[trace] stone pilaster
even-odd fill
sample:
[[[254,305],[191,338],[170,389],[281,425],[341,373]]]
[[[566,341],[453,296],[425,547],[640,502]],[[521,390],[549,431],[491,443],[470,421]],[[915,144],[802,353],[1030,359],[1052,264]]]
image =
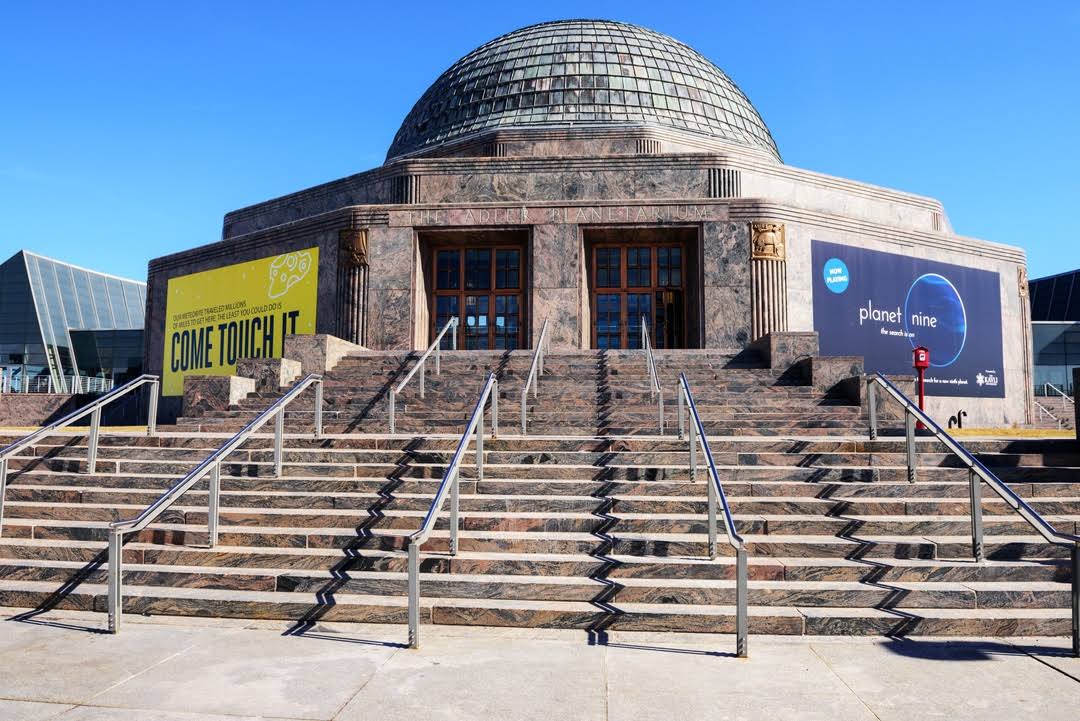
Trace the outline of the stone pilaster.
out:
[[[751,239],[751,297],[752,341],[769,333],[788,331],[787,309],[787,293],[785,229],[783,224],[765,221],[754,221],[750,223]]]
[[[364,228],[339,230],[338,296],[337,303],[337,336],[351,343],[366,345],[366,339],[368,284],[368,230]]]
[[[1030,296],[1026,266],[1017,266],[1017,277],[1018,299],[1023,340],[1022,345],[1023,372],[1024,376],[1025,423],[1030,424],[1035,422],[1033,361],[1032,354],[1033,342],[1030,318]]]

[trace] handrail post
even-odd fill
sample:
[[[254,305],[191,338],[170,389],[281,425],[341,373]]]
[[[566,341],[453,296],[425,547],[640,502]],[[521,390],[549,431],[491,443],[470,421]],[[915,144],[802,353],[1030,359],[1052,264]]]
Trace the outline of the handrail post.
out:
[[[435,353],[435,365],[436,375],[441,376],[441,349],[442,339],[436,344]]]
[[[478,421],[475,431],[476,458],[477,474],[477,481],[483,481],[483,458],[484,436],[484,417],[483,408],[481,408],[479,414]]]
[[[388,407],[389,429],[389,434],[395,434],[395,396],[396,394],[394,389],[390,388],[388,397],[389,409]]]
[[[108,620],[108,633],[117,635],[120,627],[122,611],[122,532],[118,529],[110,529],[108,539],[108,587],[107,598]]]
[[[88,457],[88,473],[93,475],[96,471],[96,465],[100,427],[101,410],[101,406],[97,406],[91,414],[91,428],[89,440]]]
[[[1074,543],[1071,549],[1071,568],[1072,572],[1071,587],[1072,648],[1073,656],[1080,657],[1080,543]]]
[[[491,389],[492,429],[491,434],[493,439],[497,438],[499,434],[499,411],[498,388],[498,380],[493,380]]]
[[[420,361],[419,381],[420,398],[424,400],[426,391],[426,359]]]
[[[282,473],[283,459],[284,410],[283,406],[277,413],[275,417],[274,444],[274,477],[280,477]]]
[[[456,472],[450,488],[450,546],[449,553],[453,556],[458,554],[458,542],[460,518],[459,513],[459,473]]]
[[[698,426],[690,418],[690,480],[698,480]]]
[[[974,469],[969,468],[969,493],[971,505],[972,554],[976,562],[982,562],[984,558],[982,513],[981,490],[980,479]]]
[[[315,423],[314,438],[317,440],[321,438],[323,434],[323,382],[321,379],[315,382],[315,407],[314,411]]]
[[[521,396],[521,435],[524,436],[527,434],[527,389],[523,388]]]
[[[459,319],[456,315],[452,319],[453,328],[452,339],[452,350],[457,352],[458,348],[458,337]]]
[[[685,392],[680,383],[677,390],[678,412],[678,439],[683,441],[685,434],[684,400]]]
[[[867,393],[869,424],[869,436],[871,441],[877,440],[878,433],[877,430],[877,420],[876,403],[877,395],[874,378],[870,377],[867,381]]]
[[[740,545],[736,550],[736,643],[737,657],[746,658],[748,654],[748,574],[747,553],[745,547]]]
[[[414,649],[419,648],[419,626],[420,622],[419,615],[419,549],[416,541],[410,541],[408,548],[408,647]]]
[[[717,491],[715,485],[715,479],[710,477],[707,481],[708,489],[708,555],[711,560],[715,560],[717,556]]]
[[[221,464],[219,460],[212,468],[209,483],[208,522],[208,544],[210,548],[216,547],[218,539],[220,494],[220,470]]]
[[[658,409],[659,435],[663,436],[665,427],[663,392],[661,391],[658,395]]]
[[[150,395],[148,403],[148,436],[155,437],[157,430],[157,415],[159,399],[158,399],[160,384],[159,380],[151,381],[150,388]]]
[[[914,416],[909,409],[905,409],[906,448],[907,464],[907,479],[909,483],[914,483],[916,479],[915,427],[915,421]]]
[[[8,474],[8,460],[7,457],[0,459],[0,536],[2,536],[2,532],[4,508],[4,501],[6,494],[6,489]]]

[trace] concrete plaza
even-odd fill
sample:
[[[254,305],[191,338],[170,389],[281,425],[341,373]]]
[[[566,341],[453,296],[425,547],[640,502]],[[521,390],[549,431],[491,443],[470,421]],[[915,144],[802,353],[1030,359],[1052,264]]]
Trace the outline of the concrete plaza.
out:
[[[98,614],[57,611],[19,621],[10,610],[0,625],[0,720],[19,721],[54,719],[89,721],[195,721],[255,719],[542,719],[806,719],[851,720],[894,719],[1076,719],[1080,713],[1080,660],[1066,656],[1066,639],[919,639],[751,636],[750,659],[731,658],[732,637],[615,632],[597,640],[577,631],[424,626],[421,650],[403,648],[404,626],[323,624],[298,634],[285,622],[128,616],[122,634],[112,637],[98,632],[104,619]]]

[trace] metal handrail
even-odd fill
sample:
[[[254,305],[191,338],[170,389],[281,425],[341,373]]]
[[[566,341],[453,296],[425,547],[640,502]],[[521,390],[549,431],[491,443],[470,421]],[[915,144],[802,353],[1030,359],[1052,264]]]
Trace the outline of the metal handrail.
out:
[[[867,377],[870,440],[877,440],[876,394],[873,385],[878,384],[904,408],[907,427],[911,428],[913,418],[921,421],[930,432],[969,468],[969,493],[973,556],[978,563],[984,560],[980,479],[988,485],[1008,506],[1025,520],[1049,543],[1070,550],[1072,574],[1072,616],[1073,656],[1080,656],[1080,536],[1058,530],[999,478],[892,383],[879,373]],[[909,468],[914,456],[914,434],[908,434]]]
[[[446,497],[450,495],[450,555],[456,555],[458,548],[459,510],[459,470],[471,436],[475,435],[476,449],[477,480],[483,480],[484,428],[484,408],[490,398],[492,423],[491,438],[498,437],[498,382],[494,373],[489,372],[468,423],[420,528],[409,536],[408,553],[408,605],[409,647],[419,648],[419,551],[421,546],[430,537]]]
[[[651,343],[649,335],[645,316],[641,316],[642,345],[645,355],[647,368],[650,378],[650,397],[656,397],[658,400],[658,414],[659,434],[664,435],[664,406],[663,393],[660,385]]]
[[[1047,392],[1047,389],[1052,389],[1066,401],[1075,405],[1075,400],[1067,393],[1052,383],[1046,382],[1044,385],[1044,395],[1048,397],[1051,395]]]
[[[521,393],[521,436],[527,435],[527,398],[528,392],[532,387],[534,399],[537,395],[538,375],[542,375],[544,371],[544,359],[549,347],[548,330],[549,326],[547,318],[543,324],[538,342],[534,351],[529,373]]]
[[[1062,428],[1063,422],[1048,409],[1036,400],[1034,400],[1034,404],[1035,404],[1040,413],[1040,419],[1042,415],[1048,416],[1051,420],[1057,422],[1059,431]]]
[[[323,380],[320,374],[310,374],[296,384],[272,405],[262,412],[144,510],[135,518],[116,521],[109,524],[108,552],[108,631],[114,634],[118,632],[122,613],[122,554],[123,536],[140,531],[150,524],[205,476],[210,473],[208,511],[208,544],[211,548],[217,545],[220,492],[220,470],[222,461],[272,418],[275,420],[274,441],[274,477],[281,476],[283,457],[284,409],[311,385],[315,385],[315,439],[322,438],[322,420]]]
[[[419,385],[420,391],[420,398],[425,398],[426,361],[431,354],[435,352],[435,366],[437,375],[441,375],[441,343],[444,336],[451,327],[455,330],[451,336],[452,350],[457,351],[457,329],[459,322],[458,317],[454,316],[450,318],[410,371],[396,387],[392,387],[389,392],[388,405],[389,432],[393,434],[396,430],[396,397],[405,387],[411,378],[419,371],[420,375]]]
[[[697,480],[697,447],[699,443],[704,451],[708,475],[708,549],[710,560],[717,558],[717,514],[718,508],[722,511],[727,542],[736,551],[736,652],[738,657],[747,657],[748,617],[748,581],[747,554],[744,539],[738,532],[713,458],[703,424],[685,374],[681,372],[679,380],[679,439],[684,438],[684,404],[690,421],[689,455],[691,480]]]
[[[88,442],[87,473],[95,474],[99,438],[102,408],[130,392],[146,384],[152,385],[148,403],[148,413],[147,434],[152,437],[156,435],[159,376],[144,374],[115,389],[56,421],[29,434],[0,450],[0,532],[1,534],[8,472],[8,461],[11,456],[40,439],[57,431],[91,414],[91,423]]]

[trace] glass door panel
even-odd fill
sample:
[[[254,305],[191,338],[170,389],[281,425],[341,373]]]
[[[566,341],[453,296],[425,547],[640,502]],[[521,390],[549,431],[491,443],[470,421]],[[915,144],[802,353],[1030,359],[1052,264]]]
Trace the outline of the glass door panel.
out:
[[[648,293],[631,293],[626,295],[627,307],[627,319],[626,326],[628,331],[626,347],[632,349],[640,349],[642,345],[641,330],[642,320],[651,327],[652,321],[652,296]],[[649,334],[653,334],[651,328]]]
[[[495,297],[495,314],[493,320],[494,349],[503,350],[513,350],[518,348],[519,330],[519,296],[507,295],[500,295]]]
[[[439,332],[451,318],[459,315],[459,296],[455,295],[442,295],[436,296],[435,303],[435,333]],[[448,349],[453,347],[453,343],[450,330],[443,337],[441,344],[441,348]]]
[[[622,347],[621,319],[621,296],[617,294],[597,294],[596,299],[596,330],[597,348],[602,349],[618,349]]]
[[[465,328],[465,349],[471,350],[476,349],[489,349],[489,296],[485,295],[478,296],[465,296],[464,322]]]

